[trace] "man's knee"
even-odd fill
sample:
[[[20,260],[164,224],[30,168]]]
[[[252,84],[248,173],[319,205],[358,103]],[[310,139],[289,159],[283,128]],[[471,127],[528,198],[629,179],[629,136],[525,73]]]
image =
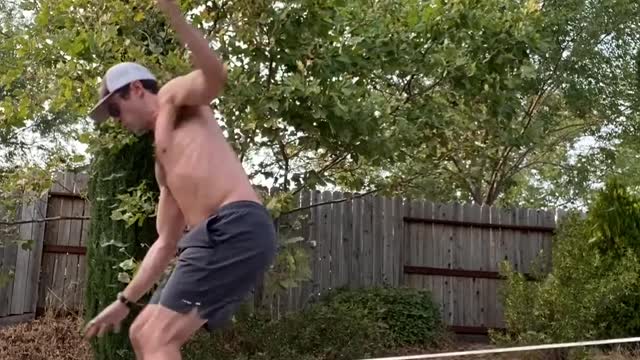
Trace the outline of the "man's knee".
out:
[[[147,316],[144,315],[147,315],[143,312],[134,320],[129,329],[129,337],[132,344],[135,348],[140,349],[142,345],[144,336],[143,331]]]
[[[167,346],[176,346],[180,347],[202,324],[194,319],[195,313],[191,314],[181,314],[156,306],[145,309],[132,324],[129,330],[129,336],[133,346],[145,353]]]

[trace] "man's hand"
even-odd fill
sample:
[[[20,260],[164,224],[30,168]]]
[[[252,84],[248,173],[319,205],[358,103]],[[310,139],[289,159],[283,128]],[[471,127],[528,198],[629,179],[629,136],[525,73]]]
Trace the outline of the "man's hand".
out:
[[[179,14],[180,9],[176,1],[174,0],[157,0],[157,3],[159,7],[163,12],[167,13],[178,12]]]
[[[85,328],[85,338],[89,339],[96,335],[99,337],[103,336],[108,331],[112,330],[116,333],[120,331],[121,322],[124,320],[129,313],[129,307],[117,300],[106,308],[97,316],[89,322]]]

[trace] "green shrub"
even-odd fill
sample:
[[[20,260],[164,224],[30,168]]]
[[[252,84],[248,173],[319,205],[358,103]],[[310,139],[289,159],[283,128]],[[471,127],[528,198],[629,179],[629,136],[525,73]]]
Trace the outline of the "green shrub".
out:
[[[388,329],[394,346],[426,346],[435,344],[446,330],[438,305],[433,302],[431,293],[425,290],[418,291],[414,289],[398,288],[371,288],[366,290],[356,291],[338,291],[330,294],[326,301],[334,307],[347,309],[363,316],[367,321],[384,324]]]
[[[116,293],[126,286],[117,278],[122,271],[119,264],[130,257],[141,260],[147,249],[141,245],[150,245],[157,236],[154,218],[148,218],[131,226],[126,222],[113,219],[114,210],[119,204],[118,196],[144,182],[150,184],[151,191],[158,192],[154,176],[154,161],[152,153],[152,139],[148,136],[142,137],[131,137],[129,142],[114,142],[108,147],[101,147],[94,154],[94,160],[92,164],[88,195],[91,205],[91,219],[87,245],[87,280],[85,296],[84,315],[87,322],[116,299]],[[127,330],[138,311],[136,307],[124,322],[122,331],[118,333],[109,333],[103,337],[92,340],[93,356],[94,360],[107,360],[130,359],[134,357]],[[110,134],[101,129],[101,135],[106,136]],[[108,246],[115,243],[121,246]]]
[[[405,289],[370,289],[353,291],[341,290],[331,294],[305,310],[288,316],[277,321],[269,321],[266,316],[254,315],[242,317],[232,328],[209,335],[202,333],[185,348],[185,360],[202,360],[214,357],[220,360],[287,360],[291,359],[310,360],[346,360],[376,356],[401,345],[425,345],[433,343],[442,336],[444,327],[436,306],[428,293]]]
[[[640,271],[638,233],[640,226],[640,199],[630,194],[614,180],[610,180],[597,195],[586,218],[571,213],[562,221],[553,240],[552,261],[552,272],[536,282],[526,282],[523,277],[506,266],[502,269],[507,278],[504,290],[505,317],[507,334],[494,334],[493,339],[502,344],[575,341],[616,337],[635,336],[640,330],[640,319],[637,315],[640,308]]]

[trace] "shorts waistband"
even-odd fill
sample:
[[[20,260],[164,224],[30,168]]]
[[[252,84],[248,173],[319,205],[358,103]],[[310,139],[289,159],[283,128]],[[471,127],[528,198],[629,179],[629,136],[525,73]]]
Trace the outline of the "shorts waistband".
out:
[[[268,211],[265,205],[251,200],[236,200],[238,201],[233,201],[225,204],[221,206],[218,210],[214,212],[211,216],[221,215],[228,211],[231,211],[241,209],[254,208],[259,209],[268,213]]]

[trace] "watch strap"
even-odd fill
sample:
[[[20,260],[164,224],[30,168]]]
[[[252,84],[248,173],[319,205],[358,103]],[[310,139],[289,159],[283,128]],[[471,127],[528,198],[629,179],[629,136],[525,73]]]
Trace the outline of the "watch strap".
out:
[[[131,308],[133,303],[127,299],[123,293],[121,292],[120,291],[117,295],[117,299],[124,304],[129,308]]]

